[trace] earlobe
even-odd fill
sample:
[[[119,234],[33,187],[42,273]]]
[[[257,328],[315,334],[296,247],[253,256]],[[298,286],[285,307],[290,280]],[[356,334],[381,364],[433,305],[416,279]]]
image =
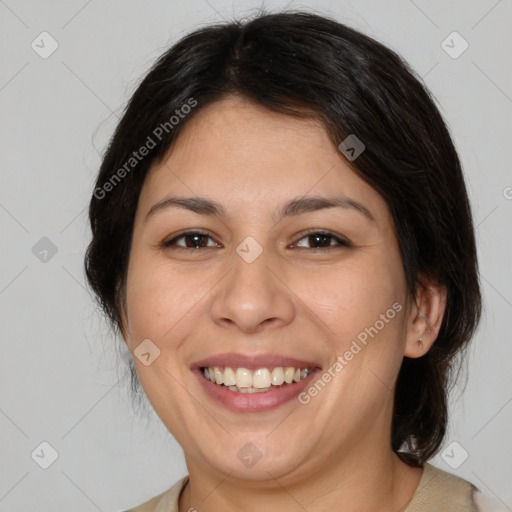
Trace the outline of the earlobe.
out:
[[[436,340],[440,330],[446,308],[447,294],[446,286],[428,280],[426,284],[422,284],[418,286],[415,298],[411,305],[408,325],[406,342],[404,350],[404,356],[412,358],[419,358],[426,354],[430,349]]]
[[[427,344],[423,339],[423,337],[419,337],[418,339],[414,340],[407,340],[404,352],[404,356],[411,358],[418,358],[424,356],[430,349],[433,343]]]

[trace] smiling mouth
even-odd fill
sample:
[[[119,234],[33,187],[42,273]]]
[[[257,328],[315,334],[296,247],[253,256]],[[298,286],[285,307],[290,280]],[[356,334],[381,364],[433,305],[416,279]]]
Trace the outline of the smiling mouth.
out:
[[[258,393],[265,392],[284,387],[292,386],[304,379],[316,369],[312,367],[301,368],[289,367],[259,368],[253,371],[249,369],[241,367],[236,368],[215,366],[213,367],[201,367],[201,372],[204,378],[221,387],[237,393]]]

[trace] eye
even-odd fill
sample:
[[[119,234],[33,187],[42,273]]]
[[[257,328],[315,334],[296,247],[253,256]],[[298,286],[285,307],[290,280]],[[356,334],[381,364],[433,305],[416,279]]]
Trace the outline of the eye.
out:
[[[212,247],[219,247],[219,244],[213,241],[209,234],[205,232],[194,230],[184,232],[173,238],[162,243],[162,248],[185,249],[198,249]],[[313,230],[306,233],[294,246],[308,249],[299,245],[302,239],[316,246],[310,248],[314,250],[329,250],[341,247],[351,247],[351,245],[347,240],[328,231],[318,230]],[[181,240],[185,240],[185,245],[177,242]],[[208,240],[212,241],[214,245],[208,245]],[[333,240],[336,243],[332,244]]]
[[[191,231],[182,232],[180,235],[172,239],[166,241],[161,245],[165,248],[169,247],[174,246],[180,249],[198,249],[208,247],[219,247],[215,242],[213,246],[207,246],[207,240],[212,238],[206,233],[199,231],[195,231],[191,230]],[[185,245],[179,244],[176,242],[182,239],[185,240]]]
[[[317,247],[313,247],[313,249],[322,250],[329,250],[333,248],[346,247],[351,247],[351,244],[347,240],[332,233],[328,231],[318,230],[316,231],[310,231],[302,238],[295,244],[298,245],[302,240],[306,240],[314,245],[318,245]],[[333,246],[331,243],[332,241],[336,242]]]

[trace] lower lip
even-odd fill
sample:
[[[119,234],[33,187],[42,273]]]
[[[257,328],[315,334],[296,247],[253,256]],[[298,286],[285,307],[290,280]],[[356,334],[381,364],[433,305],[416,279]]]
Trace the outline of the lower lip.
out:
[[[304,379],[298,382],[291,384],[286,384],[280,387],[264,392],[244,393],[231,391],[227,387],[215,384],[208,380],[204,377],[201,368],[194,371],[206,393],[215,400],[219,402],[228,409],[237,412],[261,412],[275,409],[297,397],[319,370],[317,368]]]

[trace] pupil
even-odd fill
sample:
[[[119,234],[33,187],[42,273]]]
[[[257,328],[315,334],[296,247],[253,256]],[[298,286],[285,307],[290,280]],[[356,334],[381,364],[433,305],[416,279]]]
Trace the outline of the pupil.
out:
[[[323,239],[325,241],[329,239],[329,235],[323,235],[319,234],[321,235],[311,235],[311,238],[315,239],[315,242],[319,240],[319,239]],[[329,246],[328,242],[327,244],[321,244],[321,246]]]
[[[199,243],[201,247],[205,245],[200,242],[206,237],[203,235],[198,234],[196,235],[189,235],[189,237],[193,239],[192,245],[188,244],[190,245],[187,246],[197,248],[196,243]]]

